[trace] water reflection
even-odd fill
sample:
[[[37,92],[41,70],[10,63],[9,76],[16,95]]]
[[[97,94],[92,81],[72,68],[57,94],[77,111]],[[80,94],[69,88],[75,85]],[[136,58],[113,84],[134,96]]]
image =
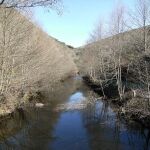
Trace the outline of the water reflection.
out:
[[[78,78],[75,80],[70,80],[67,82],[55,87],[52,87],[56,90],[47,92],[47,96],[46,103],[45,107],[41,108],[28,107],[23,111],[17,112],[10,118],[0,123],[0,149],[5,150],[5,149],[26,150],[150,150],[150,131],[141,127],[140,125],[133,123],[132,125],[128,125],[119,119],[109,104],[100,100],[99,101],[93,100],[97,96],[81,82]],[[87,101],[86,106],[81,109],[76,109],[69,111],[55,111],[56,107],[61,104],[71,104],[69,103],[78,104],[86,100]]]
[[[0,149],[4,149],[30,150],[36,150],[47,149],[49,141],[53,141],[54,138],[52,134],[53,129],[56,122],[59,117],[59,113],[53,113],[48,107],[41,110],[42,109],[31,108],[27,108],[27,110],[24,110],[24,117],[20,116],[18,121],[16,115],[15,118],[11,119],[14,121],[9,120],[7,123],[7,128],[5,128],[5,137],[9,132],[9,135],[1,140],[0,147]],[[0,134],[4,133],[1,127]],[[10,126],[13,130],[11,132],[10,130]],[[21,120],[22,117],[22,122]]]
[[[144,129],[143,127],[136,123],[130,124],[130,125],[125,123],[125,122],[120,120],[108,103],[103,101],[97,101],[93,103],[89,103],[86,108],[81,111],[83,123],[85,128],[86,128],[88,134],[90,146],[90,149],[95,150],[103,149],[120,150],[128,150],[126,149],[133,150],[149,150],[150,148],[150,132],[148,129]],[[90,101],[92,94],[95,96],[95,94],[88,90],[83,92]]]
[[[0,125],[0,141],[1,141],[8,138],[9,137],[14,135],[17,131],[21,130],[23,126],[24,126],[26,122],[26,117],[25,119],[24,113],[23,111],[19,111],[18,109],[18,111],[11,115],[12,116],[7,116],[7,118],[3,118],[5,119],[1,120]],[[14,117],[16,121],[15,123],[14,121]]]
[[[75,92],[74,94],[70,96],[69,101],[69,103],[78,103],[85,99],[85,98],[82,92]]]
[[[150,131],[142,128],[142,127],[137,124],[134,123],[133,126],[129,126],[120,120],[112,110],[107,103],[100,101],[98,101],[93,104],[88,106],[87,108],[82,111],[82,116],[84,125],[88,133],[90,148],[92,150],[99,150],[103,149],[110,150],[148,150],[150,149],[149,144],[150,144],[149,140],[150,136]]]

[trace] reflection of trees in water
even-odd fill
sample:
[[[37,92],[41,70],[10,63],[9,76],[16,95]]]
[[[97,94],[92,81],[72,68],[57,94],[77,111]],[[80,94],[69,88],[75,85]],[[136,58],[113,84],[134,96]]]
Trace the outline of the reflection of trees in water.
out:
[[[129,126],[127,127],[128,131],[126,134],[128,141],[129,144],[135,149],[136,149],[138,144],[141,144],[142,150],[149,150],[150,148],[150,130],[146,129],[145,129],[142,127],[138,125],[136,126]],[[140,142],[135,144],[136,141]]]
[[[145,150],[148,150],[150,147],[150,129],[147,134],[145,136],[146,142],[145,146]]]
[[[116,130],[115,130],[112,128],[114,119],[115,119],[108,105],[108,103],[102,103],[101,101],[97,101],[97,102],[89,104],[86,109],[85,109],[82,111],[83,121],[84,124],[87,129],[89,136],[89,142],[92,150],[99,150],[104,148],[109,150],[111,148],[112,150],[114,149],[118,149],[118,145],[113,142],[117,142],[118,143],[120,142],[116,140],[119,140]],[[115,136],[114,135],[115,132]],[[114,140],[115,137],[115,141]]]
[[[85,117],[83,117],[84,121],[83,119],[85,125],[86,125],[97,123],[95,124],[100,123],[103,121],[106,121],[109,117],[108,113],[106,113],[108,110],[107,103],[100,104],[96,102],[97,103],[89,104],[87,106],[83,111],[82,115]]]
[[[14,125],[14,126],[12,124],[10,119],[9,123],[8,127],[3,132],[0,127],[0,136],[2,132],[2,134],[5,138],[0,144],[0,149],[13,149],[24,150],[22,149],[29,150],[37,150],[48,149],[49,146],[50,148],[50,143],[54,140],[53,133],[54,128],[56,123],[59,118],[61,112],[53,112],[54,107],[61,102],[63,103],[63,102],[67,101],[69,97],[76,89],[80,87],[81,81],[75,81],[71,79],[70,80],[62,84],[58,85],[54,87],[54,91],[50,90],[44,92],[49,95],[46,96],[46,103],[51,104],[51,105],[40,109],[31,107],[32,108],[28,108],[24,111],[22,116],[15,116],[11,118]],[[10,131],[10,126],[13,130],[13,132]],[[4,127],[8,123],[5,122]],[[8,136],[5,135],[7,131],[8,135]],[[19,130],[18,127],[13,127],[16,126],[19,126]],[[21,114],[20,112],[19,115]]]
[[[149,150],[150,148],[149,142],[150,136],[150,131],[146,130],[139,126],[136,129],[135,123],[132,128],[132,126],[128,126],[121,121],[117,117],[113,112],[109,106],[109,104],[105,102],[98,101],[91,104],[89,104],[86,109],[83,110],[82,113],[83,122],[88,132],[89,138],[89,142],[92,150],[99,150],[103,149],[118,150],[122,149],[122,150],[126,149],[133,150],[137,150],[137,148],[140,150]]]
[[[70,79],[66,79],[68,80],[62,83],[59,83],[55,85],[52,86],[50,90],[45,91],[45,93],[47,97],[47,101],[48,101],[55,106],[59,103],[59,104],[63,103],[67,101],[71,95],[77,91],[80,91],[80,88],[84,86],[83,85],[82,81],[78,80],[75,80],[71,78]]]
[[[54,113],[48,109],[43,111],[42,111],[39,109],[35,109],[31,108],[30,110],[28,107],[28,109],[25,113],[24,119],[26,119],[26,123],[25,126],[20,126],[20,130],[16,130],[16,128],[14,128],[15,132],[12,132],[12,135],[7,136],[10,137],[6,139],[0,143],[0,149],[5,149],[32,150],[34,149],[39,150],[45,149],[48,147],[49,143],[49,142],[53,140],[52,132],[54,128],[54,126],[56,122],[59,117],[59,115],[58,113]],[[15,121],[15,125],[17,125],[19,126],[21,118],[21,115],[20,118],[13,118]],[[9,132],[9,125],[7,129],[6,127],[6,131]]]
[[[102,124],[109,121],[109,122],[114,120],[114,114],[111,110],[109,106],[109,103],[100,101],[95,98],[98,95],[94,95],[96,94],[90,91],[86,96],[87,96],[88,105],[87,106],[82,112],[84,124],[86,125],[87,123],[87,125],[94,124]]]
[[[19,110],[18,110],[14,113],[13,114],[8,116],[2,120],[0,122],[0,141],[2,141],[9,137],[10,136],[11,136],[22,128],[26,123],[26,119],[24,113],[20,108]]]
[[[3,123],[0,127],[0,137],[2,137],[3,141],[1,139],[0,149],[19,149],[17,150],[23,149],[27,150],[50,149],[51,143],[54,140],[53,133],[55,125],[60,116],[60,112],[53,112],[51,109],[62,101],[62,103],[66,101],[69,96],[77,89],[78,91],[82,90],[86,97],[90,99],[89,103],[85,109],[81,111],[81,113],[85,127],[86,127],[89,139],[89,145],[91,146],[91,150],[127,150],[125,149],[132,150],[137,150],[137,146],[141,150],[148,150],[150,149],[149,145],[150,133],[142,128],[140,131],[139,127],[135,128],[135,125],[129,127],[124,124],[120,121],[118,119],[110,108],[108,103],[97,101],[93,103],[91,99],[94,98],[87,93],[90,93],[86,87],[80,87],[81,85],[76,82],[73,84],[71,83],[68,85],[61,86],[61,90],[59,92],[59,87],[54,93],[50,95],[50,100],[55,101],[52,107],[48,107],[40,109],[36,109],[30,108],[24,112],[14,115],[13,119]]]
[[[12,143],[11,143],[6,139],[10,138],[15,140],[13,141],[17,141],[17,138],[14,136],[18,133],[16,132],[21,132],[22,128],[26,125],[27,121],[24,113],[21,109],[17,111],[10,116],[6,119],[0,122],[0,149],[7,149],[8,146],[9,148],[12,147]]]

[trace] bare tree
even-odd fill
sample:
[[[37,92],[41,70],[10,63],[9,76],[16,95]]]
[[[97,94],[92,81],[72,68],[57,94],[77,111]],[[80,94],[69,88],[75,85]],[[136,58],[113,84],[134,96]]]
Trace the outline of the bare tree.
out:
[[[133,72],[134,70],[134,74],[136,74],[136,78],[135,78],[137,83],[140,85],[138,88],[136,86],[135,95],[135,96],[142,97],[140,98],[144,99],[143,103],[147,102],[146,103],[145,109],[146,108],[150,107],[150,60],[149,56],[145,56],[143,57],[139,57],[141,58],[134,60],[136,61],[132,64],[131,68]]]
[[[113,52],[114,51],[115,54],[113,55],[115,56],[114,61],[116,72],[116,78],[118,87],[118,91],[120,96],[121,101],[123,98],[125,87],[123,86],[122,79],[122,59],[123,45],[124,37],[124,33],[126,30],[126,25],[125,27],[126,22],[125,17],[125,9],[123,5],[118,4],[114,9],[111,14],[111,25],[109,30],[111,35],[115,35],[116,36],[112,38],[112,44],[111,48]]]
[[[137,4],[136,2],[135,10],[129,12],[130,19],[131,23],[131,29],[136,28],[140,28],[138,35],[135,36],[139,36],[141,41],[142,41],[142,47],[143,51],[147,51],[149,46],[148,35],[150,31],[149,26],[148,26],[150,23],[150,1],[148,0],[136,0]]]
[[[1,7],[10,8],[27,8],[32,7],[43,6],[52,8],[53,7],[60,2],[62,1],[60,0],[2,0],[0,1],[0,5]]]
[[[22,82],[23,66],[24,64],[23,59],[25,56],[27,48],[27,43],[25,42],[28,39],[31,28],[32,28],[30,24],[23,19],[25,17],[20,15],[18,11],[17,11],[13,8],[8,8],[10,9],[5,8],[1,8],[0,11],[0,55],[1,53],[0,62],[0,78],[1,76],[0,85],[0,89],[1,93],[6,92],[10,89],[10,86],[15,82],[19,82],[16,80],[16,76],[22,77],[21,78],[17,78],[20,80],[20,84]],[[18,74],[19,72],[20,74],[20,75]],[[20,50],[23,49],[22,51]]]
[[[91,43],[102,39],[103,37],[104,39],[104,25],[102,21],[99,21],[94,30],[91,32],[88,40],[87,43]]]
[[[109,28],[111,34],[109,35],[116,35],[124,32],[125,30],[125,21],[126,23],[125,18],[125,7],[121,4],[117,4],[117,5],[113,10],[111,13],[110,18],[110,28],[109,26],[110,30]]]
[[[26,19],[23,15],[22,16],[18,10],[18,9],[25,10],[28,8],[43,6],[49,8],[54,8],[58,10],[58,7],[60,11],[60,9],[59,5],[61,2],[61,0],[0,0],[0,52],[1,56],[0,61],[1,62],[0,67],[0,78],[1,76],[0,85],[0,89],[1,93],[6,92],[9,88],[11,84],[14,84],[11,82],[16,82],[16,83],[20,81],[21,84],[26,83],[25,78],[28,75],[25,75],[25,69],[27,73],[27,67],[25,67],[25,57],[30,58],[29,55],[31,53],[36,52],[37,47],[35,44],[33,49],[33,45],[32,43],[32,47],[30,43],[31,39],[29,37],[32,32],[33,24],[26,20]],[[13,80],[15,79],[19,80],[19,81]]]
[[[112,84],[116,85],[116,83],[117,83],[119,95],[120,95],[120,99],[123,99],[123,95],[124,93],[125,87],[122,82],[122,67],[123,61],[122,61],[124,37],[124,33],[127,29],[125,25],[126,21],[125,16],[125,9],[123,5],[118,4],[113,10],[111,14],[109,33],[110,37],[104,40],[101,40],[103,36],[104,30],[103,31],[104,27],[102,22],[100,22],[99,26],[97,26],[90,36],[90,40],[91,42],[99,40],[99,42],[96,42],[92,48],[91,50],[90,45],[89,43],[89,47],[84,54],[84,55],[83,59],[88,62],[88,64],[86,63],[88,69],[90,73],[88,73],[88,74],[93,81],[100,84],[102,91],[102,92],[105,97],[105,94],[104,89],[108,87]]]

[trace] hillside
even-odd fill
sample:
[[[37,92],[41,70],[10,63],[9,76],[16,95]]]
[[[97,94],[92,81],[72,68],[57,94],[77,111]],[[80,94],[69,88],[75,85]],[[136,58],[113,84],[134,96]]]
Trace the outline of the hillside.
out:
[[[148,25],[145,32],[146,32],[147,37],[146,35],[146,41],[144,46],[143,36],[144,32],[142,28],[138,29],[135,29],[125,32],[115,35],[109,37],[98,41],[93,42],[77,49],[77,51],[79,58],[79,67],[81,71],[84,75],[84,72],[87,72],[91,67],[91,66],[96,68],[101,66],[97,66],[102,59],[103,62],[104,60],[104,58],[111,61],[111,58],[113,58],[117,61],[120,54],[121,54],[121,64],[127,65],[131,63],[131,61],[135,61],[136,59],[145,55],[149,55],[149,44],[150,40],[149,31],[150,27]],[[146,44],[146,50],[145,52],[144,48]]]
[[[38,27],[30,21],[15,10],[10,9],[4,10],[0,9],[3,20],[5,24],[2,24],[1,29],[1,33],[5,34],[1,34],[1,41],[5,40],[5,44],[1,43],[1,52],[3,56],[3,61],[6,61],[11,68],[13,68],[11,76],[13,78],[11,82],[16,82],[16,85],[19,85],[18,80],[23,79],[25,80],[25,84],[29,84],[31,86],[36,83],[40,81],[41,82],[46,82],[44,83],[57,81],[63,78],[76,72],[76,67],[74,63],[72,58],[73,52],[64,44],[51,37],[45,33]],[[8,73],[6,69],[4,73]],[[5,48],[5,52],[2,51]],[[11,65],[13,61],[13,67]],[[10,78],[10,73],[9,76]]]
[[[52,85],[61,80],[62,80],[77,73],[77,68],[73,60],[74,55],[72,50],[66,45],[51,37],[40,29],[38,26],[34,25],[31,21],[14,9],[1,8],[0,11],[0,55],[1,53],[0,74],[1,79],[0,82],[0,89],[1,95],[3,95],[1,99],[6,99],[4,103],[11,101],[11,105],[15,104],[19,93],[25,91],[29,91],[34,89],[39,90],[50,90]],[[2,107],[6,106],[4,104]]]
[[[150,102],[149,94],[150,94],[150,50],[149,41],[150,43],[149,28],[148,26],[145,31],[143,29],[139,29],[133,30],[115,35],[111,37],[94,42],[78,49],[79,59],[79,64],[78,62],[79,69],[86,83],[98,93],[102,96],[102,98],[119,106],[122,109],[118,111],[129,119],[139,120],[143,125],[149,126]],[[145,35],[144,39],[143,35]],[[143,34],[145,32],[146,34]]]

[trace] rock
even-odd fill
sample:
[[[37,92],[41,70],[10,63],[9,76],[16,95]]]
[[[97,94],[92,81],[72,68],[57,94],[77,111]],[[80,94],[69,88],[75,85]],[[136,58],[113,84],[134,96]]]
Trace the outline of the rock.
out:
[[[36,103],[35,106],[38,107],[43,107],[45,105],[42,103]]]

